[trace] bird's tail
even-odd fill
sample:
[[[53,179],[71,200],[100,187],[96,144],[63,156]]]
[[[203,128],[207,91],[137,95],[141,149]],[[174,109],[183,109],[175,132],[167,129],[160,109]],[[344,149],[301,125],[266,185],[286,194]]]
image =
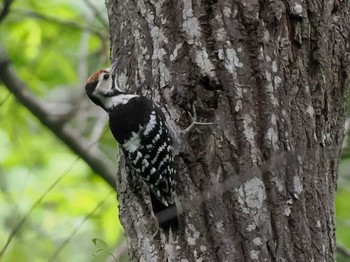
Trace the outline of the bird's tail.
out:
[[[172,228],[172,232],[177,231],[178,227],[178,212],[176,204],[170,205],[168,206],[164,205],[152,191],[150,191],[151,200],[153,211],[158,220],[159,225],[167,232],[168,232],[170,228]]]

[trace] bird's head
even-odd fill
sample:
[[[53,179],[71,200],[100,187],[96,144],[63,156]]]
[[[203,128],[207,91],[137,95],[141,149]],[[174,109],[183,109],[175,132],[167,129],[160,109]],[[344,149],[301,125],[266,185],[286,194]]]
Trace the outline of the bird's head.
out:
[[[102,69],[92,74],[87,80],[85,86],[85,90],[88,96],[95,104],[100,106],[108,112],[110,108],[111,100],[115,97],[123,93],[118,87],[115,80],[115,71],[116,67],[113,63],[110,68],[106,69]]]

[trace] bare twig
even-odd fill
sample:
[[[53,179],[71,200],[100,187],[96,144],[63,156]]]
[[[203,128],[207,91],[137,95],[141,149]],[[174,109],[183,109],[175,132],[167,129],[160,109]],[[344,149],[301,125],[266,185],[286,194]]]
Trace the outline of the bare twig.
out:
[[[93,13],[100,22],[104,27],[104,28],[108,28],[108,24],[107,22],[101,14],[100,12],[92,2],[89,1],[91,0],[85,0],[86,5],[91,9]]]
[[[100,207],[104,205],[104,204],[111,195],[112,191],[110,191],[105,198],[104,198],[96,205],[94,209],[85,216],[81,222],[71,233],[59,246],[51,257],[48,261],[57,261],[57,257],[59,254],[63,249],[75,235],[84,224]]]
[[[107,122],[108,122],[108,117],[103,111],[101,115],[101,116],[97,118],[95,126],[93,127],[91,132],[90,139],[92,141],[98,141],[103,134],[103,132]]]
[[[103,35],[101,30],[97,30],[92,28],[88,26],[82,25],[73,21],[68,21],[52,16],[47,15],[37,12],[30,10],[25,10],[16,8],[16,9],[11,10],[15,13],[17,13],[23,16],[27,16],[45,21],[62,25],[73,29],[82,30],[86,30],[97,36],[101,41],[104,46],[107,36]]]
[[[17,224],[11,231],[7,239],[5,244],[1,250],[0,253],[0,259],[4,254],[5,252],[12,240],[19,230],[27,220],[35,208],[39,206],[42,201],[46,196],[62,179],[64,177],[69,173],[80,158],[81,157],[77,157],[77,158],[70,166],[66,172],[65,172],[52,183],[49,187],[34,203],[30,208],[28,211]]]
[[[89,149],[92,145],[73,129],[68,126],[65,126],[60,122],[51,117],[50,113],[45,109],[40,101],[33,95],[28,87],[20,80],[11,67],[9,59],[4,52],[0,48],[0,79],[8,89],[16,98],[20,103],[24,106],[35,116],[62,141],[73,151],[78,155],[97,173],[110,185],[114,188],[115,182],[115,172],[111,162],[107,160],[105,156],[95,147],[91,149]]]
[[[97,54],[103,54],[103,57],[107,57],[106,53],[107,53],[108,48],[107,47],[108,40],[107,42],[107,35],[103,33],[107,31],[105,30],[101,30],[95,29],[90,26],[86,25],[82,25],[73,21],[68,21],[52,16],[47,15],[33,11],[20,9],[16,8],[18,9],[12,9],[13,12],[16,13],[20,14],[22,16],[27,16],[49,22],[54,23],[68,27],[74,29],[85,31],[87,31],[96,36],[100,39],[101,47]]]
[[[348,259],[349,261],[350,257],[350,250],[343,246],[338,243],[337,246],[337,251],[344,259]]]
[[[11,4],[13,3],[13,0],[4,0],[3,3],[3,7],[0,13],[0,23],[2,22],[9,13]]]
[[[11,93],[9,92],[0,102],[0,107],[2,107],[9,98]]]
[[[117,247],[116,247],[112,253],[113,253],[113,256],[108,258],[106,262],[113,262],[117,260],[118,262],[124,256],[127,254],[128,250],[127,242],[125,241],[122,243]]]
[[[81,86],[83,86],[88,76],[88,65],[87,67],[88,61],[88,49],[89,39],[91,35],[89,30],[88,30],[84,28],[82,32],[80,40],[78,58],[79,56],[78,70],[78,74],[79,78],[81,81]],[[93,16],[90,14],[86,14],[85,17],[86,23],[88,26],[90,25],[92,20],[93,20]]]

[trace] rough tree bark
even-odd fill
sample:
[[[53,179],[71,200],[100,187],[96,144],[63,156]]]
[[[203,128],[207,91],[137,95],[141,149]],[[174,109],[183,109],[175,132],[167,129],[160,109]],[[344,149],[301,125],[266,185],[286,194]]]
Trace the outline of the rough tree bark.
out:
[[[120,215],[128,242],[130,261],[229,261],[334,261],[335,243],[334,200],[336,187],[338,162],[343,136],[346,88],[348,84],[350,15],[350,3],[346,1],[273,1],[183,0],[179,1],[109,0],[107,4],[109,15],[112,57],[123,57],[119,79],[120,86],[132,92],[137,92],[152,97],[155,102],[166,108],[166,113],[174,127],[183,128],[190,124],[187,112],[191,112],[194,103],[201,121],[216,122],[215,126],[197,128],[187,139],[191,151],[178,157],[179,172],[177,193],[184,209],[179,233],[168,236],[156,232],[155,221],[149,214],[149,199],[142,183],[130,175],[127,169],[121,168],[117,183]]]

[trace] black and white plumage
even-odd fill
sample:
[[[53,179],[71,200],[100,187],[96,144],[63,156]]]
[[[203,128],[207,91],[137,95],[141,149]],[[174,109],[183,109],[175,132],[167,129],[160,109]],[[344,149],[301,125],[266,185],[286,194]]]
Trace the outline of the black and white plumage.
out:
[[[90,99],[96,104],[102,107],[109,115],[109,125],[113,135],[120,145],[125,156],[129,163],[150,189],[151,199],[153,210],[158,219],[158,221],[163,228],[169,228],[170,226],[175,229],[178,225],[175,201],[176,170],[174,166],[173,143],[172,135],[164,114],[151,100],[144,96],[123,93],[116,84],[115,77],[115,66],[110,69],[103,69],[96,72],[89,77],[85,86],[86,92]]]

